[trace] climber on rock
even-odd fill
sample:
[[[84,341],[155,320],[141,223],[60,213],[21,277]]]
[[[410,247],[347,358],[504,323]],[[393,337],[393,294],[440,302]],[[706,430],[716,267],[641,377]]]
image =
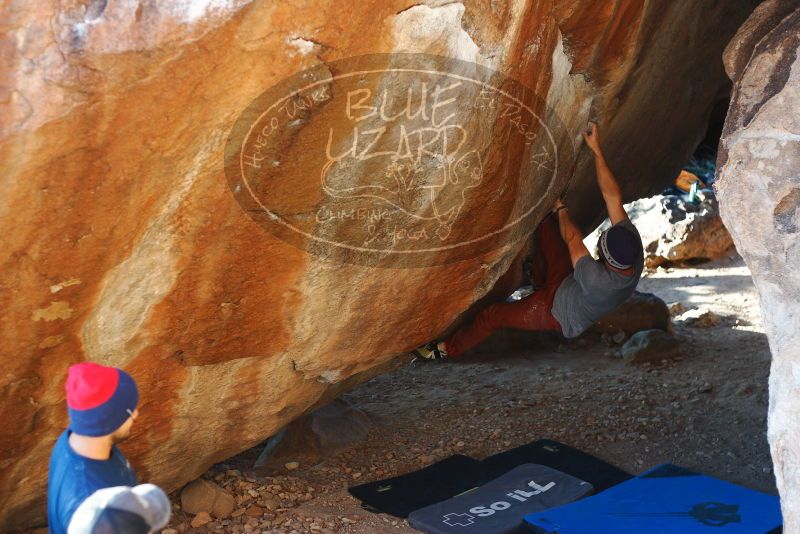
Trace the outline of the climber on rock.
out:
[[[446,339],[431,342],[414,350],[412,354],[418,358],[431,360],[458,356],[485,339],[497,329],[512,328],[537,331],[558,331],[568,338],[577,337],[595,322],[624,302],[634,293],[644,268],[643,249],[640,236],[624,209],[621,190],[602,153],[597,126],[589,122],[589,129],[582,135],[594,155],[598,184],[605,202],[612,226],[601,234],[598,244],[598,260],[594,259],[584,244],[582,233],[572,220],[566,206],[559,200],[552,212],[544,220],[534,233],[537,255],[534,259],[534,271],[543,281],[530,296],[516,302],[500,302],[483,309],[472,323],[462,327]]]
[[[138,390],[133,378],[122,370],[89,362],[85,362],[70,366],[66,383],[66,395],[70,424],[57,440],[50,461],[48,487],[48,526],[51,534],[104,532],[143,533],[154,531],[164,526],[169,518],[170,504],[164,492],[155,486],[148,484],[137,486],[137,478],[129,462],[115,445],[130,437],[131,428],[138,415]]]

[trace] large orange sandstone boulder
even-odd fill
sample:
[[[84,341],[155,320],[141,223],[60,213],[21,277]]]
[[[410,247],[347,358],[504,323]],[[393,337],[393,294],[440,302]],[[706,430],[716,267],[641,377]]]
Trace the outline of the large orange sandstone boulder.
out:
[[[569,183],[568,202],[584,227],[596,222],[601,212],[590,158],[578,134],[590,117],[600,120],[604,145],[627,195],[652,194],[673,178],[703,134],[707,117],[728,86],[720,59],[723,48],[757,0],[551,0],[431,2],[301,0],[296,2],[35,0],[4,3],[0,87],[0,301],[3,350],[0,359],[0,530],[43,523],[49,450],[66,423],[63,382],[68,365],[85,359],[125,367],[140,383],[142,406],[133,439],[124,447],[142,478],[172,490],[202,473],[211,464],[257,444],[289,421],[398,361],[398,355],[444,331],[460,313],[488,292],[524,246],[526,237]]]

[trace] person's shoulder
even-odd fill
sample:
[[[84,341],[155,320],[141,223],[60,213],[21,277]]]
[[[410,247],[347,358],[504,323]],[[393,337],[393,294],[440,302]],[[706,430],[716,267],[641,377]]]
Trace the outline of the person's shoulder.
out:
[[[586,254],[580,257],[576,262],[574,270],[576,271],[581,270],[591,269],[595,267],[598,263],[590,254]]]
[[[585,255],[576,262],[574,270],[575,278],[583,285],[588,283],[591,284],[608,275],[607,270],[603,264],[589,255]]]
[[[102,463],[86,458],[78,454],[70,447],[67,431],[57,441],[52,453],[51,468],[51,477],[55,478],[54,483],[58,483],[66,493],[88,496],[96,490],[93,473],[96,469],[95,465],[102,465]]]
[[[86,465],[78,459],[68,458],[65,459],[61,468],[62,475],[59,479],[60,485],[60,494],[72,496],[81,501],[93,493],[96,489],[86,468]]]

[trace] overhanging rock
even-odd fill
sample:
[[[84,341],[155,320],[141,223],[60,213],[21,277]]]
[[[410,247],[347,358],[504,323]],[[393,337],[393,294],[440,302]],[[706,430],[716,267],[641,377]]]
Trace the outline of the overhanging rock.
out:
[[[325,154],[330,125],[340,139],[351,139],[356,117],[325,122],[325,113],[342,112],[322,98],[310,112],[293,99],[296,122],[282,124],[263,162],[286,170],[263,176],[291,181],[253,193],[281,191],[278,217],[304,228],[335,195],[393,176],[412,194],[389,197],[384,189],[368,200],[373,203],[396,201],[407,213],[431,217],[430,205],[417,194],[456,183],[463,189],[478,161],[494,171],[491,190],[473,187],[460,211],[435,210],[445,238],[469,236],[472,226],[501,224],[520,206],[537,206],[520,229],[528,233],[571,178],[568,203],[586,229],[602,210],[590,156],[578,147],[579,132],[591,115],[601,122],[604,147],[627,196],[653,194],[674,177],[701,137],[713,105],[727,85],[720,59],[724,46],[755,5],[756,0],[703,0],[681,1],[577,0],[427,4],[369,1],[342,7],[341,2],[77,2],[11,2],[0,10],[4,23],[0,198],[0,302],[3,337],[0,416],[0,530],[43,523],[47,463],[52,444],[66,423],[63,382],[68,365],[86,359],[125,367],[141,384],[142,414],[125,449],[142,478],[172,490],[202,473],[208,466],[256,444],[299,415],[375,373],[405,351],[443,331],[456,316],[484,294],[505,271],[524,241],[501,235],[458,261],[427,261],[415,268],[382,268],[329,255],[330,249],[298,246],[245,211],[224,171],[226,142],[238,118],[259,95],[302,71],[335,77],[335,62],[370,53],[419,53],[456,58],[521,82],[529,89],[537,116],[563,126],[551,143],[563,154],[575,149],[561,183],[538,172],[515,174],[515,183],[501,181],[503,164],[519,169],[527,150],[522,130],[488,144],[492,158],[459,157],[455,166],[438,130],[439,161],[431,159],[418,180],[408,181],[409,167],[367,176],[378,167],[329,168],[333,182],[321,181],[316,155]],[[497,108],[456,98],[456,120],[487,132],[514,124],[541,135],[542,125],[497,119]],[[370,229],[347,209],[315,235],[340,243]],[[434,181],[434,173],[447,163],[447,181]],[[390,227],[374,227],[379,238],[395,235]],[[462,191],[448,186],[445,193],[459,199]],[[393,97],[406,93],[389,83]],[[391,263],[397,249],[384,250]]]

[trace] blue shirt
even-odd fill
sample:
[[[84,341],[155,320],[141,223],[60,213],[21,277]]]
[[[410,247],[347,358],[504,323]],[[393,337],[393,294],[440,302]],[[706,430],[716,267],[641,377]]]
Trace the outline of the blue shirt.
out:
[[[48,517],[49,529],[52,534],[65,534],[72,516],[81,503],[99,489],[118,486],[137,486],[136,476],[129,462],[114,445],[108,460],[98,460],[87,458],[76,453],[71,447],[68,440],[70,431],[66,430],[61,434],[54,447],[50,462],[48,486]]]

